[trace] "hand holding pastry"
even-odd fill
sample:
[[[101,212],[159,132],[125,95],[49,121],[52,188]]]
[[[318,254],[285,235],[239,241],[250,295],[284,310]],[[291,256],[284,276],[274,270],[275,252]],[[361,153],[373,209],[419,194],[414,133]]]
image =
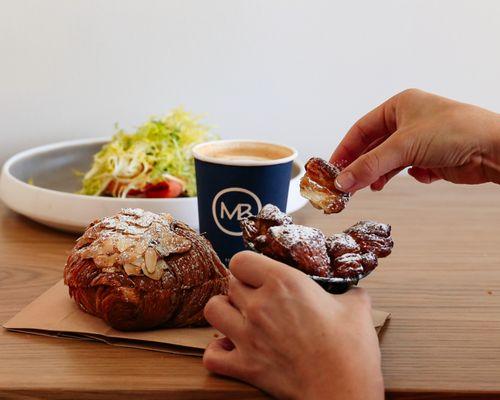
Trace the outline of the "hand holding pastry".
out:
[[[329,163],[321,158],[313,157],[305,165],[306,172],[300,182],[300,187],[301,195],[309,200],[314,207],[323,210],[324,214],[329,214],[341,212],[345,207],[349,199],[350,195],[338,190],[335,186],[335,180],[341,171],[339,167]]]
[[[466,104],[414,89],[408,89],[394,96],[357,121],[341,142],[330,159],[332,163],[344,161],[348,164],[336,180],[337,188],[345,192],[352,192],[370,185],[373,190],[381,190],[390,179],[406,167],[410,167],[409,174],[421,183],[430,183],[440,178],[455,183],[477,184],[487,182],[500,183],[500,115],[473,105]]]
[[[261,255],[250,252],[241,252],[234,256],[230,264],[231,271],[235,278],[230,280],[228,296],[214,296],[205,307],[205,318],[227,337],[213,341],[204,354],[204,364],[210,371],[242,380],[262,389],[279,399],[300,399],[304,400],[349,399],[382,400],[384,393],[377,336],[372,325],[369,297],[362,289],[354,289],[343,295],[331,296],[299,271]]]

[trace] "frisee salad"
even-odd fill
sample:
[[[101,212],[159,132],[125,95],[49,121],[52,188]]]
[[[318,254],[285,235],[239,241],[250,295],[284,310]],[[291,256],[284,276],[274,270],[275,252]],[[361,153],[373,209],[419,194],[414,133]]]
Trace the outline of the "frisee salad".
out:
[[[207,141],[217,139],[209,127],[200,123],[201,117],[192,114],[181,108],[173,109],[166,117],[161,119],[153,118],[139,127],[135,132],[130,133],[120,130],[112,137],[111,141],[103,146],[99,152],[94,155],[93,163],[91,169],[83,175],[81,194],[97,196],[130,197],[163,197],[196,196],[196,187],[194,161],[191,150],[194,145]]]

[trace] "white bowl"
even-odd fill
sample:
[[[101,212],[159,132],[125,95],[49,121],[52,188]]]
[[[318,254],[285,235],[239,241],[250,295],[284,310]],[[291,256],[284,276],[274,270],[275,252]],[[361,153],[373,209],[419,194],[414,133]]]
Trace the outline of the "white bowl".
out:
[[[9,208],[44,225],[67,231],[81,233],[92,220],[117,213],[121,208],[136,207],[158,213],[167,212],[196,229],[198,228],[197,200],[195,197],[166,199],[118,198],[82,195],[74,193],[80,188],[81,178],[75,175],[75,171],[85,171],[89,169],[93,156],[109,138],[96,138],[83,140],[67,141],[38,147],[21,152],[8,159],[2,169],[0,180],[0,197]],[[294,161],[289,193],[287,212],[291,213],[303,207],[308,202],[299,195],[299,178],[305,171],[302,163]],[[26,183],[32,179],[33,184]]]

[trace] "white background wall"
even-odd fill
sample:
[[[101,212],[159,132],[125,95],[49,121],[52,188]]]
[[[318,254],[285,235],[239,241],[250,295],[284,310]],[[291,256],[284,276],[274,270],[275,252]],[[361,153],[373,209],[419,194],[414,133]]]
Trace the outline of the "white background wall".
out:
[[[126,127],[133,127],[153,114],[159,115],[180,104],[193,111],[208,114],[207,122],[216,125],[221,135],[226,138],[249,137],[285,142],[297,147],[304,158],[312,154],[327,156],[355,120],[387,97],[407,87],[417,87],[500,111],[500,1],[460,0],[426,1],[335,1],[219,0],[215,1],[91,0],[0,0],[0,162],[20,149],[58,140],[112,134],[115,121]]]

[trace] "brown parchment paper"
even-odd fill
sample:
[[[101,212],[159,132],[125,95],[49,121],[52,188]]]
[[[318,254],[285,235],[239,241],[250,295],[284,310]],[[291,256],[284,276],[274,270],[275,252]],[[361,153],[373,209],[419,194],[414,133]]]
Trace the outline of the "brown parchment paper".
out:
[[[223,335],[212,327],[193,328],[159,329],[141,332],[123,332],[112,329],[104,321],[81,311],[69,296],[68,289],[61,280],[24,308],[16,315],[2,326],[8,330],[41,335],[103,342],[112,345],[179,354],[195,355],[200,356],[211,341]],[[378,333],[391,315],[382,311],[372,310],[373,323]]]

